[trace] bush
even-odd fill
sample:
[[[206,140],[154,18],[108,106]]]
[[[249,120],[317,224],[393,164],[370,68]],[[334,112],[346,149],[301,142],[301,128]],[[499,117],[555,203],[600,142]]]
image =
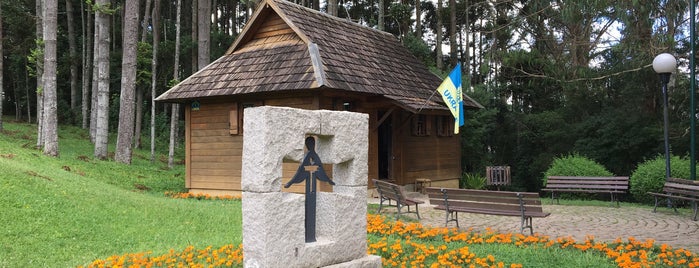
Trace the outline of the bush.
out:
[[[473,189],[480,190],[485,189],[486,185],[486,178],[483,176],[475,174],[468,173],[464,173],[460,181],[460,188],[465,189]]]
[[[586,157],[576,154],[569,154],[571,155],[555,158],[549,168],[544,174],[543,183],[546,184],[547,178],[549,176],[598,176],[602,177],[613,176],[613,174],[600,164]]]
[[[630,192],[632,196],[637,202],[646,203],[651,203],[654,199],[646,193],[649,192],[657,192],[662,191],[662,188],[665,181],[665,159],[664,155],[660,155],[652,160],[648,160],[638,165],[635,171],[630,175]],[[671,177],[680,178],[689,178],[690,174],[690,163],[689,159],[672,156],[670,165]]]

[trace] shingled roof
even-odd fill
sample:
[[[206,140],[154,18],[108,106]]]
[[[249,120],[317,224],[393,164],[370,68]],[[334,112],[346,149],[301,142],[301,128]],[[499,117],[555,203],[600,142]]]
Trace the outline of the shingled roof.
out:
[[[324,88],[379,95],[389,98],[408,110],[429,109],[447,110],[438,94],[432,94],[443,80],[431,72],[404,47],[393,35],[335,17],[282,0],[265,0],[260,5],[250,21],[229,49],[226,54],[161,95],[155,100],[177,102],[200,98],[266,92],[303,90]],[[465,95],[464,107],[483,107]]]

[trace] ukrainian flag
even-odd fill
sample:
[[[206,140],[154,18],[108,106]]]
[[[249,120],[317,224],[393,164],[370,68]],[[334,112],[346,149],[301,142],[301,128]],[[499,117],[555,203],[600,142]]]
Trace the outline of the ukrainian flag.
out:
[[[461,66],[459,62],[438,88],[437,91],[441,94],[444,101],[447,105],[455,119],[454,133],[459,134],[459,127],[464,125],[463,105],[461,75]]]

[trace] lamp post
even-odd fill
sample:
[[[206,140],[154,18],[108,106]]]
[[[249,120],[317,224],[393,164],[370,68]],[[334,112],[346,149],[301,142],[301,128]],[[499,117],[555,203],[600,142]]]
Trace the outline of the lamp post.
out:
[[[670,178],[670,159],[668,125],[668,106],[667,85],[670,79],[671,73],[675,71],[677,63],[675,57],[668,53],[662,53],[654,58],[653,63],[653,68],[655,72],[659,74],[662,86],[663,103],[664,123],[664,143],[666,171],[666,179]]]

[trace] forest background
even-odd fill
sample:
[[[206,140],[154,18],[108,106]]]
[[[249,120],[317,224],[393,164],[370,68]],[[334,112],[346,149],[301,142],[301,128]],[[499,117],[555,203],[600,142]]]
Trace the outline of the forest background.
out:
[[[540,189],[542,175],[555,157],[575,153],[591,158],[618,175],[630,175],[638,164],[663,153],[662,102],[660,80],[650,66],[656,54],[668,52],[678,57],[679,69],[669,83],[670,141],[673,155],[688,155],[690,104],[688,67],[690,51],[689,2],[674,0],[601,1],[597,0],[437,0],[433,1],[349,0],[297,0],[299,4],[393,34],[438,75],[444,75],[459,61],[463,63],[464,92],[484,105],[484,109],[467,111],[466,124],[461,131],[464,172],[483,173],[486,165],[511,165],[515,186],[532,190]],[[170,166],[182,133],[181,109],[175,105],[154,102],[153,98],[223,54],[250,18],[257,2],[253,0],[129,0],[123,1],[93,0],[0,0],[1,28],[0,131],[3,119],[35,123],[37,127],[37,145],[46,155],[59,156],[57,124],[77,125],[89,130],[91,140],[95,145],[95,158],[115,160],[127,164],[131,162],[131,148],[150,145],[152,161],[156,151],[170,151]],[[110,132],[117,140],[114,152],[108,152]]]

